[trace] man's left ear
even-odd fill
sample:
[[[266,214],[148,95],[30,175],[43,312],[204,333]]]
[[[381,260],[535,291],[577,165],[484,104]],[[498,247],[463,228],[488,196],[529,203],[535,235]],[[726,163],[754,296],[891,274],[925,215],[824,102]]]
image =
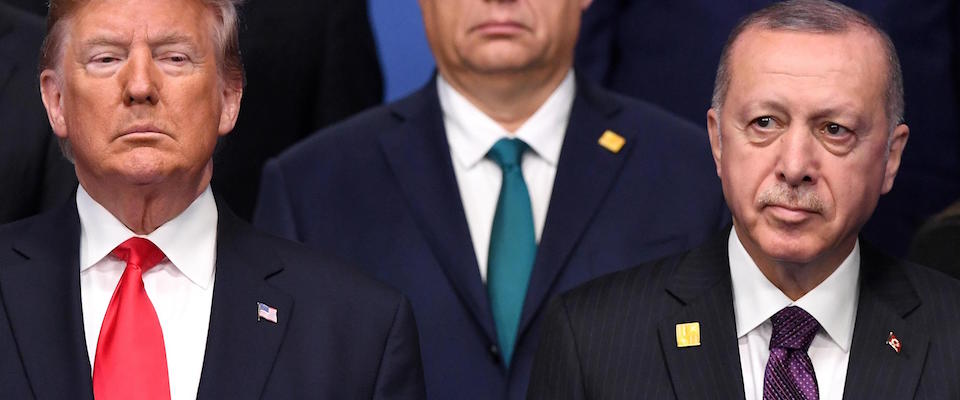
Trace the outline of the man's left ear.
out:
[[[885,194],[891,190],[901,162],[903,153],[909,136],[909,127],[905,124],[900,124],[894,130],[890,139],[889,152],[886,163],[883,185],[881,193]]]
[[[223,86],[222,98],[223,102],[221,112],[218,132],[222,136],[232,131],[236,123],[239,113],[241,103],[243,88],[242,84],[237,84],[229,83]]]

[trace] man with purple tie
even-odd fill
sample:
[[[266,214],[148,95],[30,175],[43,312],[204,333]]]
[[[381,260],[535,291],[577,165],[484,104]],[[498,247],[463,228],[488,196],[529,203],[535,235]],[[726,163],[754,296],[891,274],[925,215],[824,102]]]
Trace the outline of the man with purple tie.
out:
[[[960,327],[960,283],[938,272],[890,258],[857,237],[873,210],[879,197],[892,188],[910,130],[902,121],[904,104],[899,61],[891,41],[868,17],[843,5],[825,0],[794,0],[773,5],[748,16],[731,34],[722,56],[707,121],[713,157],[733,219],[732,230],[694,250],[602,278],[561,296],[551,307],[529,389],[531,399],[632,398],[861,399],[960,398],[959,346],[952,336]]]

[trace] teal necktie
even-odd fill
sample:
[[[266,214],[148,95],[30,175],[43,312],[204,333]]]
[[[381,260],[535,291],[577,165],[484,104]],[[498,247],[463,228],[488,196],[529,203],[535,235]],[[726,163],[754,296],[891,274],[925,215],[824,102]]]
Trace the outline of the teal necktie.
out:
[[[487,157],[499,165],[502,171],[502,184],[490,237],[487,284],[490,299],[500,347],[505,364],[509,367],[528,285],[537,249],[530,198],[521,170],[521,158],[528,145],[517,139],[501,139],[488,152]]]

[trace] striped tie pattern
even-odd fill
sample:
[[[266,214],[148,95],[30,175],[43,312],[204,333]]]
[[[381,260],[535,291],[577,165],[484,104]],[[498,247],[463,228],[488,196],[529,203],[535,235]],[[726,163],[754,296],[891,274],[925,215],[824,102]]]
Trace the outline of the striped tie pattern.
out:
[[[809,347],[820,326],[816,319],[799,307],[791,306],[781,310],[771,317],[773,331],[770,343],[770,355],[765,369],[763,395],[764,400],[819,400],[819,394],[817,382],[811,359],[807,353]]]

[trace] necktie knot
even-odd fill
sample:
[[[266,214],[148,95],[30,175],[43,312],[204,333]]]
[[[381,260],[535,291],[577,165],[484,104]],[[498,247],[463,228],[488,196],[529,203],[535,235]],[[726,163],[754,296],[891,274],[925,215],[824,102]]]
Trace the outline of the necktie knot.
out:
[[[771,321],[773,326],[773,331],[770,343],[770,349],[782,348],[807,351],[814,337],[819,330],[820,326],[816,319],[800,307],[790,306],[781,310],[771,317]]]
[[[487,154],[487,157],[499,165],[504,172],[517,167],[521,164],[521,158],[524,152],[528,147],[526,143],[519,139],[513,138],[503,138],[496,142]]]
[[[130,265],[138,266],[141,271],[146,271],[158,264],[165,258],[164,254],[157,246],[147,239],[139,237],[133,237],[118,245],[110,254],[125,261]]]

